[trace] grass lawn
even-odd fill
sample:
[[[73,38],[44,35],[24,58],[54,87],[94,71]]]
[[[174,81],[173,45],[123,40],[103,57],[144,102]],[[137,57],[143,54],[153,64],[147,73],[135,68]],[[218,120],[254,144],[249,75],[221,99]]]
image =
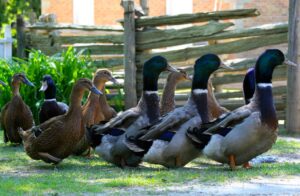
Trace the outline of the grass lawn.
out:
[[[146,189],[148,194],[154,194],[154,190],[170,186],[179,186],[192,182],[203,184],[224,184],[239,181],[245,181],[256,178],[265,177],[292,177],[300,173],[300,164],[289,162],[290,161],[270,164],[259,164],[248,170],[240,168],[235,171],[230,171],[227,165],[221,165],[204,158],[199,158],[188,164],[185,168],[177,169],[167,169],[163,167],[154,165],[144,164],[138,168],[133,168],[121,169],[105,162],[100,158],[96,156],[90,159],[72,156],[64,160],[60,165],[56,166],[49,165],[41,161],[35,161],[30,159],[24,152],[22,147],[4,144],[2,138],[2,132],[0,132],[1,136],[0,143],[0,195],[20,195],[25,193],[30,194],[48,194],[52,195],[63,194],[85,194],[102,193],[121,194],[120,191],[128,190],[127,194],[135,194],[129,190],[133,188]],[[290,141],[279,138],[271,151],[267,153],[282,156],[291,157],[300,157],[300,142],[296,141]]]

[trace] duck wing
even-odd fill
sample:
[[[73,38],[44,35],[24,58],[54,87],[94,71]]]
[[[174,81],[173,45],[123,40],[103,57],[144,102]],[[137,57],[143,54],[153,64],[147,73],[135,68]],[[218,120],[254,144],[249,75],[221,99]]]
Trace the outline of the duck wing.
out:
[[[244,107],[239,108],[236,110],[229,113],[223,118],[218,120],[214,123],[209,123],[203,124],[203,128],[201,128],[203,131],[204,127],[206,130],[202,132],[205,134],[216,134],[221,129],[229,126],[232,127],[238,124],[246,118],[250,116],[252,112],[249,108],[244,106]]]
[[[151,140],[156,139],[161,135],[167,130],[171,128],[179,125],[191,118],[193,116],[191,112],[186,108],[184,107],[180,107],[182,108],[178,108],[167,114],[163,117],[155,124],[148,129],[144,131],[146,131],[146,134],[139,138],[142,140]]]
[[[116,117],[113,118],[108,122],[104,124],[101,124],[92,126],[92,130],[98,133],[99,134],[103,134],[103,133],[111,128],[123,125],[126,125],[131,123],[139,117],[141,113],[141,111],[136,109],[137,108],[134,108],[118,113]]]
[[[66,113],[69,109],[69,106],[66,104],[62,102],[57,102],[57,103],[59,107],[63,112],[62,114]]]

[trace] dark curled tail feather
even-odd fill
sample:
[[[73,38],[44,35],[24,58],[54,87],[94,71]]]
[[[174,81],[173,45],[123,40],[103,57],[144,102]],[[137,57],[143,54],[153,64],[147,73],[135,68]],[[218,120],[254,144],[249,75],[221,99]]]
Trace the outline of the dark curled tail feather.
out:
[[[94,131],[93,130],[91,127],[86,127],[86,132],[85,130],[87,140],[90,145],[92,148],[96,148],[97,146],[101,144],[101,140],[103,135],[99,134],[98,134]]]

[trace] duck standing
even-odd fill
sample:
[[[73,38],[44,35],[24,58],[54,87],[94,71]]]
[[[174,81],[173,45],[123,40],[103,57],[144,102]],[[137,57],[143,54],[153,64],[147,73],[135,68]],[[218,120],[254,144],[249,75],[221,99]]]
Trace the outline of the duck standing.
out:
[[[117,115],[117,116],[104,125],[94,126],[92,130],[96,131],[99,135],[104,133],[109,134],[104,136],[100,145],[96,148],[96,152],[102,156],[106,160],[116,165],[121,167],[128,166],[137,166],[141,161],[140,157],[136,157],[125,145],[123,142],[125,138],[125,134],[123,134],[118,137],[113,137],[108,133],[114,132],[122,127],[125,131],[126,129],[126,134],[136,134],[140,129],[153,123],[158,120],[160,116],[159,105],[159,99],[157,91],[158,89],[158,80],[159,76],[162,71],[173,71],[177,72],[177,70],[170,66],[165,58],[161,56],[155,56],[150,59],[144,63],[143,72],[143,93],[141,98],[137,106]]]
[[[34,86],[27,78],[24,73],[18,73],[13,76],[11,84],[12,88],[13,96],[11,99],[2,109],[1,121],[2,127],[4,131],[4,141],[5,143],[9,142],[18,144],[22,143],[22,140],[18,133],[17,128],[20,127],[27,129],[31,128],[34,124],[33,116],[31,111],[29,107],[25,104],[21,96],[19,91],[21,83],[23,83],[29,86]]]
[[[68,105],[62,102],[57,102],[56,99],[56,86],[51,76],[49,75],[45,75],[44,77],[43,75],[42,85],[40,89],[40,91],[44,92],[45,96],[44,102],[41,107],[39,114],[39,119],[40,123],[42,123],[51,118],[60,115],[65,114],[68,110],[69,109]]]
[[[272,74],[275,67],[284,63],[290,65],[296,65],[286,60],[284,55],[279,49],[268,49],[257,60],[255,67],[255,78],[256,86],[255,93],[249,104],[241,107],[233,111],[220,122],[214,124],[206,130],[196,129],[189,129],[187,134],[190,138],[203,147],[203,153],[210,158],[221,163],[225,163],[229,164],[231,169],[235,169],[236,165],[242,165],[247,168],[250,166],[249,161],[253,158],[269,150],[275,142],[277,138],[277,132],[278,124],[272,93]]]
[[[99,123],[103,121],[108,121],[112,118],[117,114],[115,110],[108,104],[105,93],[103,93],[103,95],[98,96],[93,93],[90,92],[88,96],[87,101],[83,107],[82,106],[83,114],[83,121],[86,127],[90,127],[92,125]],[[93,79],[93,83],[96,87],[98,89],[102,92],[105,92],[105,83],[109,81],[113,82],[114,84],[118,83],[116,79],[112,76],[111,72],[106,69],[98,69],[95,73]],[[85,134],[84,136],[76,146],[74,150],[74,154],[77,155],[81,155],[88,150],[87,155],[88,156],[90,156],[90,148],[88,140],[87,142],[87,137]]]
[[[82,119],[82,111],[81,102],[85,91],[89,90],[94,93],[99,95],[102,94],[92,83],[89,79],[79,79],[74,85],[71,93],[70,100],[70,107],[67,113],[63,115],[57,116],[50,119],[39,125],[25,131],[21,128],[18,129],[19,133],[23,140],[24,148],[28,156],[36,160],[42,160],[47,163],[57,164],[70,155],[73,151],[74,147],[83,136],[84,134],[84,125]]]
[[[156,133],[152,133],[150,137],[146,129],[144,135],[139,134],[138,138],[128,137],[126,141],[127,145],[130,149],[143,156],[144,161],[156,164],[160,164],[169,167],[181,167],[183,166],[198,156],[199,156],[200,152],[193,144],[191,140],[185,135],[187,128],[191,126],[199,127],[201,124],[209,121],[211,113],[208,103],[208,83],[210,75],[221,66],[221,61],[218,56],[211,54],[207,54],[196,60],[194,67],[194,73],[192,85],[192,93],[190,98],[186,105],[181,108],[176,109],[168,115],[174,115],[173,112],[177,115],[186,108],[190,108],[189,119],[184,121],[179,120],[177,124],[172,124],[173,126],[162,132],[159,129]],[[164,117],[161,121],[165,121]]]

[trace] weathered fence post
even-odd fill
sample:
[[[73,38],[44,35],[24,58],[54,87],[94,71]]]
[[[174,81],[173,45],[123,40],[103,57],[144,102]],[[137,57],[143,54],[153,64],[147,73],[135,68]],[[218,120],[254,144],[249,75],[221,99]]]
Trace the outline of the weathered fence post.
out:
[[[287,97],[286,126],[288,132],[300,132],[300,75],[300,67],[294,67],[288,66],[288,80]],[[289,30],[288,37],[289,35],[288,50],[288,58],[293,61],[299,64],[300,62],[300,52],[299,47],[300,41],[299,37],[300,33],[300,23],[299,19],[300,9],[300,4],[298,0],[289,0]]]
[[[132,0],[122,0],[121,4],[124,9],[124,54],[125,76],[124,86],[125,96],[125,109],[133,107],[137,104],[136,81],[136,66],[135,59],[136,55],[135,38],[135,20],[134,5],[134,1]]]
[[[0,39],[0,58],[3,58],[9,60],[12,58],[12,41],[13,43],[11,32],[11,28],[8,24],[5,28],[4,39]]]
[[[25,56],[25,23],[23,17],[20,15],[18,15],[17,18],[17,57],[21,58],[25,58],[26,54]]]

